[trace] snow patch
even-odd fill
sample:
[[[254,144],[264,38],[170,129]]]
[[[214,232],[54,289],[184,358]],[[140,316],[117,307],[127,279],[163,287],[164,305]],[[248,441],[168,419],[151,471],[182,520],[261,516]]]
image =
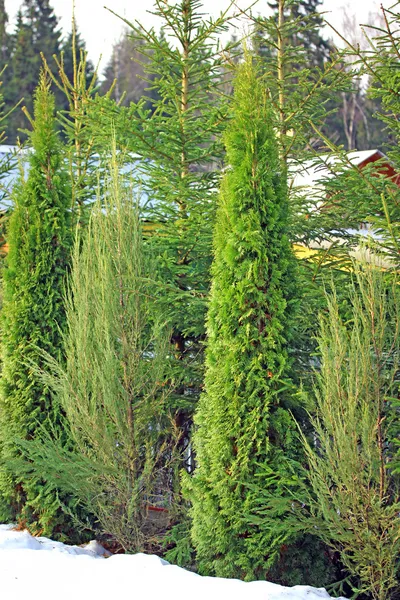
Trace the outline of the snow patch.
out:
[[[204,577],[170,564],[155,555],[136,554],[132,555],[114,555],[105,559],[109,553],[95,540],[83,547],[71,546],[42,537],[33,537],[26,531],[17,531],[8,525],[0,525],[0,586],[3,598],[15,600],[86,600],[91,597],[100,600],[109,600],[113,598],[119,600],[174,600],[178,597],[189,600],[324,600],[331,598],[325,589],[305,586],[284,587],[264,581],[246,583],[235,579]]]

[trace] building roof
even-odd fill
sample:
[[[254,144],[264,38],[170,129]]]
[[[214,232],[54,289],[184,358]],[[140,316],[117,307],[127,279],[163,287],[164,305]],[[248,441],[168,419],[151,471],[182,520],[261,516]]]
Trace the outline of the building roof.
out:
[[[342,164],[346,168],[346,164],[339,155],[331,154],[317,155],[314,159],[306,161],[299,167],[296,165],[291,169],[293,174],[292,185],[296,187],[314,188],[321,184],[321,180],[333,178],[334,174],[329,167]],[[375,162],[386,157],[379,149],[374,149],[370,150],[349,152],[346,156],[350,163],[356,166],[361,167],[371,162]]]

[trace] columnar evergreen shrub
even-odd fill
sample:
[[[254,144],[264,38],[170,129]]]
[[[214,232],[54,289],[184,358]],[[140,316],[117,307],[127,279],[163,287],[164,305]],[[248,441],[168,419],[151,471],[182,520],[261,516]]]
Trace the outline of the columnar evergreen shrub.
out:
[[[370,594],[377,600],[385,600],[396,597],[399,586],[398,570],[400,555],[399,519],[400,501],[400,478],[393,468],[393,461],[396,448],[392,441],[395,432],[398,444],[399,416],[396,407],[399,385],[400,349],[399,335],[400,325],[398,282],[391,282],[387,274],[368,267],[363,270],[358,268],[352,295],[352,312],[350,322],[342,320],[336,295],[328,300],[328,315],[322,319],[319,343],[321,365],[316,384],[316,410],[312,422],[315,433],[314,444],[303,437],[308,463],[308,485],[302,499],[302,510],[295,511],[295,528],[301,522],[339,553],[340,558],[348,570],[360,582],[355,586],[356,591]]]
[[[30,363],[39,360],[39,349],[56,358],[62,357],[62,332],[65,322],[63,288],[70,257],[71,232],[70,227],[70,195],[63,163],[62,149],[55,129],[53,96],[49,90],[49,85],[43,75],[35,94],[35,106],[28,176],[20,180],[13,195],[14,207],[9,223],[7,239],[10,249],[4,274],[4,300],[1,325],[3,366],[0,401],[0,443],[1,457],[0,480],[0,520],[13,519],[26,519],[49,533],[56,524],[59,504],[55,495],[47,491],[38,478],[21,478],[10,461],[22,455],[16,440],[33,438],[40,424],[51,421],[57,429],[60,424],[58,406],[53,403],[49,389],[35,374]]]
[[[105,192],[93,206],[86,234],[76,242],[67,301],[67,329],[64,337],[65,363],[48,357],[42,372],[42,378],[53,392],[65,415],[65,423],[72,445],[54,436],[51,430],[43,431],[40,439],[25,444],[31,460],[30,469],[43,475],[65,495],[71,495],[83,509],[94,516],[100,532],[126,551],[153,551],[157,548],[168,524],[173,517],[174,498],[170,483],[174,478],[176,440],[172,435],[166,403],[168,386],[165,375],[165,369],[169,337],[163,316],[155,309],[155,298],[159,289],[155,281],[155,271],[145,246],[132,191],[120,178],[115,156]]]
[[[284,470],[284,452],[293,452],[293,430],[288,413],[281,401],[280,391],[288,363],[287,347],[294,290],[293,256],[287,234],[288,210],[286,173],[279,156],[270,101],[251,59],[248,55],[245,63],[239,66],[235,87],[231,119],[225,136],[227,164],[219,199],[215,232],[211,296],[208,315],[205,390],[201,397],[195,420],[197,427],[193,438],[197,457],[197,467],[192,481],[188,481],[189,495],[192,501],[192,535],[201,572],[219,576],[252,578],[265,576],[274,535],[260,537],[258,528],[247,518],[257,500],[257,489],[264,486],[268,475],[278,486]]]

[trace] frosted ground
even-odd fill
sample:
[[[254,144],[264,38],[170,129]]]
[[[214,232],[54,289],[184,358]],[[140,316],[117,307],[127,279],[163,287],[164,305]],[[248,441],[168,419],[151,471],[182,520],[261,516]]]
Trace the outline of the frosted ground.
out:
[[[156,556],[142,554],[105,556],[107,552],[96,542],[91,542],[84,547],[70,546],[42,537],[33,537],[26,531],[14,531],[10,525],[0,525],[0,592],[2,600],[112,600],[174,600],[178,598],[185,600],[324,600],[331,598],[324,589],[305,586],[285,587],[262,581],[247,583],[241,581],[201,576],[170,564]]]

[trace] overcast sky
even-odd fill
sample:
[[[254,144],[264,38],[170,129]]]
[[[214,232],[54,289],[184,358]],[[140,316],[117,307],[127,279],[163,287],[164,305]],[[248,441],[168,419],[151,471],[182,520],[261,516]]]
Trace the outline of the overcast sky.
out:
[[[76,17],[79,29],[86,41],[90,58],[95,62],[102,56],[100,71],[103,70],[110,55],[112,44],[121,34],[122,22],[104,8],[104,4],[129,20],[138,20],[147,26],[155,23],[154,17],[147,12],[152,9],[153,0],[75,0],[76,12]],[[324,0],[323,10],[330,12],[325,16],[336,27],[340,27],[342,16],[342,6],[347,4],[349,11],[355,13],[359,23],[366,22],[369,12],[378,11],[382,0],[330,0]],[[60,20],[60,24],[65,32],[71,29],[72,0],[51,0],[51,4]],[[229,0],[203,0],[204,10],[215,16],[229,4]],[[11,20],[14,19],[22,0],[5,0],[6,9]],[[267,0],[258,0],[258,5],[252,10],[258,10],[262,14],[267,14]],[[252,3],[248,0],[237,0],[240,7],[244,8]],[[383,4],[389,6],[393,4],[394,0],[384,0]]]

